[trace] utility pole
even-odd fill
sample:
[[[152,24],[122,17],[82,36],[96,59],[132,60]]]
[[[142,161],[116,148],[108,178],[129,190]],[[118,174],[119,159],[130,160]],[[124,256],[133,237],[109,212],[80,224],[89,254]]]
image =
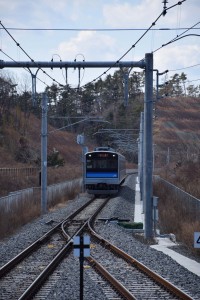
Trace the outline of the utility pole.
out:
[[[41,213],[44,214],[47,212],[47,97],[46,93],[43,93],[42,102],[42,116],[41,135]]]
[[[153,160],[152,147],[153,143],[152,142],[152,138],[153,132],[152,128],[153,118],[153,54],[148,52],[145,56],[146,67],[145,70],[145,87],[144,110],[144,160],[143,162],[144,166],[143,181],[144,179],[143,188],[144,186],[143,195],[144,204],[145,220],[145,230],[144,234],[146,239],[153,237],[153,232],[152,211],[153,207],[152,198],[152,164]]]
[[[141,112],[140,117],[140,125],[139,142],[139,179],[140,187],[141,199],[143,199],[143,173],[144,175],[143,168],[144,163],[143,165],[144,154],[143,156],[144,150],[144,112]]]
[[[169,164],[170,160],[170,148],[168,146],[167,155],[167,166]]]

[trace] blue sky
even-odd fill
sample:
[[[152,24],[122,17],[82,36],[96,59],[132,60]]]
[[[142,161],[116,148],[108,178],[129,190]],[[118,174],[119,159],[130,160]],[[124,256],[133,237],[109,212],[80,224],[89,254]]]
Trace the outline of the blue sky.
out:
[[[53,60],[73,61],[73,59],[91,61],[117,61],[140,37],[144,33],[143,29],[147,28],[155,21],[162,11],[163,7],[163,0],[56,0],[8,0],[10,1],[0,0],[1,22],[7,28],[36,29],[72,29],[70,30],[18,30],[8,29],[10,33],[31,58],[37,61],[50,61],[53,56]],[[124,57],[124,61],[137,61],[142,59],[146,53],[154,51],[183,32],[185,28],[189,28],[200,21],[200,9],[199,0],[187,0],[181,4],[171,9],[159,19],[153,29],[169,28],[172,30],[157,30],[149,31],[141,41]],[[186,72],[190,84],[200,84],[200,36],[188,36],[159,50],[154,53],[154,68],[162,72],[166,69],[170,70],[169,77],[176,73]],[[29,61],[28,57],[23,53],[7,33],[1,28],[0,37],[0,55],[0,60],[11,61],[3,52],[16,61]],[[31,90],[31,75],[23,69],[6,69],[2,71],[12,75],[23,90],[25,86]],[[107,69],[86,69],[81,72],[82,85],[92,80],[102,73]],[[65,72],[59,69],[51,70],[46,69],[48,74],[62,84],[65,84]],[[78,86],[78,70],[68,69],[68,82],[73,88]],[[52,80],[39,71],[37,77],[51,86]],[[45,85],[37,80],[37,92],[44,91]],[[167,7],[177,4],[179,0],[168,0]],[[200,34],[200,29],[192,29],[186,34]],[[124,30],[112,31],[112,29],[138,29],[136,30]],[[104,31],[97,31],[93,29],[111,29]],[[73,29],[92,29],[92,31],[77,30]],[[200,28],[200,23],[195,27]],[[33,74],[37,70],[33,69]],[[164,75],[161,80],[165,80]]]

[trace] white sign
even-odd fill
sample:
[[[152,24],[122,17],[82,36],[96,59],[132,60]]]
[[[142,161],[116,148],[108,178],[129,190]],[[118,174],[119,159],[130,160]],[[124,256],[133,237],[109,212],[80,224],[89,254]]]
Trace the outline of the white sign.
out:
[[[86,154],[88,152],[88,148],[89,147],[85,146],[81,149],[83,149],[83,154]]]
[[[200,248],[200,232],[194,232],[194,248]]]
[[[77,144],[82,145],[84,144],[84,135],[77,135]]]

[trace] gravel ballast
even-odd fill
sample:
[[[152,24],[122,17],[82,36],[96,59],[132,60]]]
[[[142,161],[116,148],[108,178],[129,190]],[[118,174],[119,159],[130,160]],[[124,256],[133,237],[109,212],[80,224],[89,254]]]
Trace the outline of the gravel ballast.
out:
[[[194,299],[200,299],[200,277],[192,273],[177,263],[171,258],[163,253],[152,248],[135,237],[135,233],[120,226],[115,222],[97,221],[94,229],[117,246],[168,280],[190,295]],[[8,261],[49,229],[56,224],[54,221],[62,220],[90,199],[92,197],[86,194],[82,194],[75,199],[67,202],[67,204],[43,216],[24,226],[12,236],[1,241],[0,244],[0,267]],[[71,255],[70,260],[67,264],[63,264],[57,268],[56,273],[52,275],[51,281],[52,287],[46,296],[42,296],[42,292],[34,299],[67,299],[71,300],[79,298],[79,260]],[[98,217],[101,219],[119,218],[120,219],[130,219],[130,223],[134,221],[134,217],[135,175],[129,175],[117,197],[114,196]],[[86,262],[84,272],[84,295],[85,299],[108,299],[102,287],[99,283],[101,278],[95,280]],[[0,291],[0,299],[3,299]]]

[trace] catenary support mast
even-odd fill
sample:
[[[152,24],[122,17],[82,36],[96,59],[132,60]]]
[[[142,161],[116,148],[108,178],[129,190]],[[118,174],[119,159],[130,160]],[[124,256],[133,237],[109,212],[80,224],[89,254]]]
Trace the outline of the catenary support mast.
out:
[[[134,67],[145,68],[145,62],[144,60],[138,61],[117,61],[119,62],[113,61],[107,61],[103,62],[95,61],[75,61],[71,62],[67,61],[52,62],[52,61],[48,62],[42,61],[33,61],[35,62],[30,61],[18,62],[10,61],[6,61],[0,60],[0,69],[5,68],[115,68],[130,67]]]
[[[144,110],[144,155],[143,162],[144,166],[143,179],[143,198],[144,202],[145,224],[145,238],[147,239],[153,237],[153,233],[152,210],[152,170],[153,159],[152,150],[152,137],[153,133],[152,128],[153,117],[152,119],[153,111],[153,53],[149,53],[145,55],[146,68],[145,69],[145,87]]]

